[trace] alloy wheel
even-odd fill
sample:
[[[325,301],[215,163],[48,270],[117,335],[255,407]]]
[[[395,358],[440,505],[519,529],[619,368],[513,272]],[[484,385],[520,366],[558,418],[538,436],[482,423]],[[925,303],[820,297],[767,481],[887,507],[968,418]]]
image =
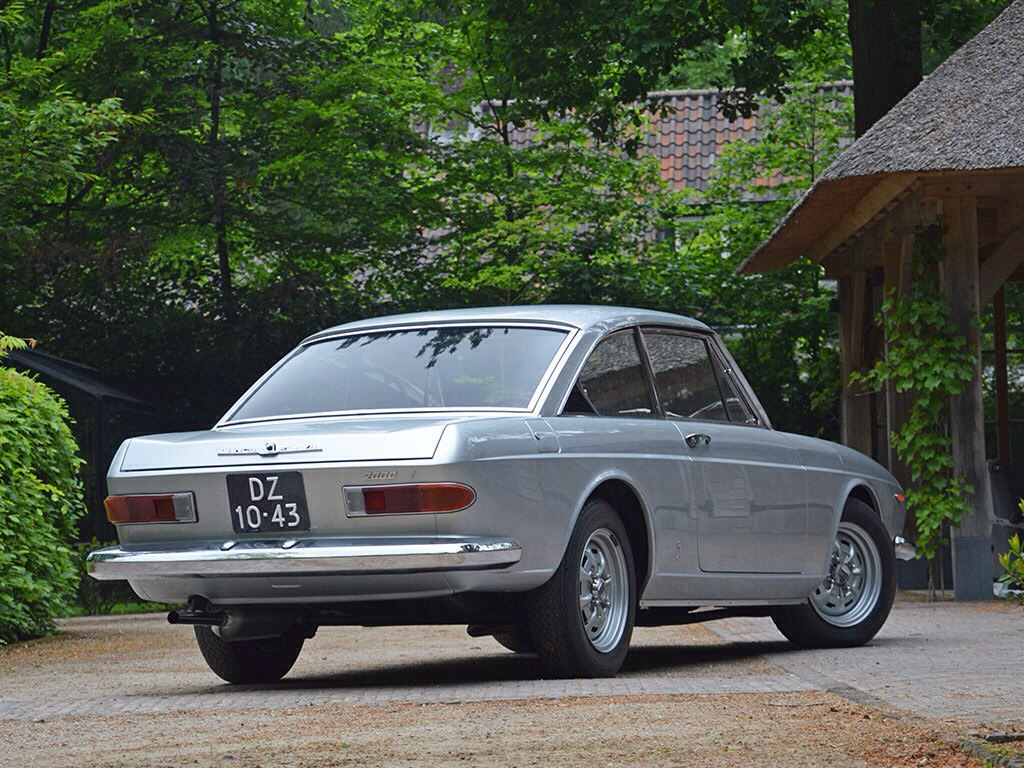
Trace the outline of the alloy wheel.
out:
[[[580,616],[587,638],[595,649],[604,654],[616,648],[622,637],[626,626],[630,599],[625,555],[617,537],[608,528],[599,528],[592,533],[584,546],[579,569],[579,594]]]
[[[811,605],[822,619],[836,627],[849,627],[858,624],[871,614],[878,602],[882,587],[882,561],[877,545],[867,531],[858,525],[841,521],[834,544],[829,566],[828,574],[810,598]]]

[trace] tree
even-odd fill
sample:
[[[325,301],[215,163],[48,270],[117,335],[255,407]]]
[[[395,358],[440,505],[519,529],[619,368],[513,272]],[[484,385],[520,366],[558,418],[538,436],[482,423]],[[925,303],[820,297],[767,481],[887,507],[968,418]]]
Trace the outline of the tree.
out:
[[[853,51],[852,66],[855,88],[855,135],[860,136],[919,83],[924,73],[938,65],[953,51],[989,22],[1008,4],[1007,0],[859,0],[849,0],[849,33]]]
[[[403,176],[423,141],[414,128],[420,106],[415,97],[422,72],[406,73],[404,52],[375,49],[368,67],[366,40],[338,6],[285,2],[275,4],[194,0],[173,3],[114,0],[59,7],[24,18],[24,30],[9,40],[15,61],[32,57],[38,30],[48,27],[48,56],[60,65],[66,90],[85,101],[114,94],[129,112],[154,116],[107,147],[98,164],[102,171],[64,191],[44,182],[40,191],[66,199],[60,227],[42,227],[32,247],[16,248],[8,265],[18,277],[0,300],[15,332],[44,337],[52,350],[70,350],[79,361],[99,363],[111,376],[135,382],[141,394],[172,405],[186,424],[206,425],[264,369],[308,331],[375,311],[360,277],[370,253],[401,252],[420,236],[413,212],[430,204],[411,195]]]
[[[849,0],[849,28],[853,54],[852,65],[855,93],[855,132],[859,137],[921,81],[922,73],[920,0]]]
[[[13,260],[17,254],[36,250],[49,230],[60,230],[78,200],[101,177],[93,170],[124,132],[148,122],[148,113],[128,114],[116,96],[93,100],[79,98],[60,81],[61,58],[47,55],[52,15],[52,4],[38,35],[32,35],[23,2],[12,2],[0,7],[0,42],[3,48],[3,61],[0,73],[0,229],[5,235],[0,241],[0,277],[6,285],[16,281]]]
[[[620,130],[622,105],[642,104],[664,75],[702,49],[738,38],[744,45],[728,63],[719,86],[735,88],[722,94],[722,105],[728,115],[752,113],[759,95],[779,96],[790,72],[791,59],[787,54],[805,42],[822,23],[830,0],[740,0],[728,3],[688,0],[666,3],[659,0],[607,0],[601,3],[585,2],[534,3],[527,0],[453,0],[440,4],[422,5],[414,0],[410,9],[439,19],[441,25],[460,28],[472,57],[462,63],[475,73],[486,98],[507,103],[513,124],[572,113],[585,122],[596,137],[605,140]]]

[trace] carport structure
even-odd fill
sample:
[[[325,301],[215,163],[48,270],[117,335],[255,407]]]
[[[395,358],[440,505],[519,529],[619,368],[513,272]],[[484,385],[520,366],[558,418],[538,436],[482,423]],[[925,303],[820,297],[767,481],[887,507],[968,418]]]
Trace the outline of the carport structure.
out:
[[[851,373],[866,370],[886,351],[885,335],[874,319],[888,291],[904,291],[911,281],[911,258],[917,237],[940,237],[947,254],[938,269],[953,320],[962,328],[975,355],[974,377],[963,393],[950,399],[950,424],[955,471],[973,486],[972,513],[961,522],[953,537],[954,588],[957,599],[979,599],[992,597],[992,503],[985,445],[980,312],[991,302],[994,321],[997,457],[1010,465],[1011,429],[1007,389],[1007,350],[1003,286],[1010,280],[1024,280],[1024,0],[1016,0],[990,25],[948,59],[852,145],[822,175],[766,241],[740,267],[745,273],[778,269],[803,256],[823,265],[827,276],[838,281],[842,367],[842,440],[889,466],[902,481],[903,470],[894,459],[887,435],[906,420],[908,398],[893,391],[865,392],[850,383]]]

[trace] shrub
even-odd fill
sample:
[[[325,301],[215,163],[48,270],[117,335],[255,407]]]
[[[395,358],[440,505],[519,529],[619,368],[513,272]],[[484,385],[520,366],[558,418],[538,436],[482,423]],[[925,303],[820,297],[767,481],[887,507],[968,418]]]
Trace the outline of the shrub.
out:
[[[999,556],[999,562],[1005,571],[998,579],[1010,589],[1024,591],[1024,543],[1016,532],[1009,540],[1008,544],[1009,550]],[[1019,505],[1024,513],[1024,499]]]
[[[57,396],[34,378],[0,366],[0,645],[52,631],[53,618],[66,612],[69,598],[73,595],[78,581],[70,546],[74,533],[74,521],[85,511],[78,474],[81,462],[76,444],[69,429],[67,408]],[[18,341],[0,334],[0,356]]]
[[[73,613],[85,615],[105,615],[121,612],[138,612],[152,610],[165,610],[166,606],[160,604],[141,601],[126,581],[119,580],[109,581],[99,581],[89,576],[86,570],[86,558],[91,551],[104,547],[114,545],[118,542],[102,542],[94,537],[91,541],[72,545],[72,555],[77,579],[75,592]]]

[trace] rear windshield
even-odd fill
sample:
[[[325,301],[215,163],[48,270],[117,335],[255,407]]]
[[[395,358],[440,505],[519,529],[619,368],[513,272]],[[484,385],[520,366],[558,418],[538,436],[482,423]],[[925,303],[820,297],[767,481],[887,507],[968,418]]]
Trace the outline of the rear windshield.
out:
[[[230,416],[232,421],[306,414],[393,409],[402,410],[445,408],[527,408],[567,333],[559,330],[526,327],[466,326],[366,333],[309,344],[292,355]]]

